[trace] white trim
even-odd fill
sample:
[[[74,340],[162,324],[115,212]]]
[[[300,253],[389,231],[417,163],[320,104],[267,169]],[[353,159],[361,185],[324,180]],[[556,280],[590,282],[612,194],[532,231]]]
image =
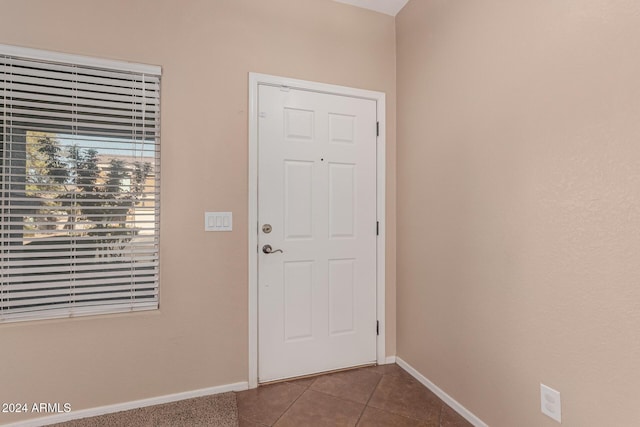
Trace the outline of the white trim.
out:
[[[488,427],[487,424],[440,388],[424,376],[409,364],[399,357],[396,357],[396,363],[402,368],[435,394],[442,400],[459,414],[476,427]]]
[[[376,249],[377,251],[377,318],[379,322],[379,334],[377,337],[377,361],[379,365],[385,363],[386,345],[386,304],[385,300],[386,290],[385,280],[386,264],[386,99],[384,93],[374,92],[379,96],[376,98],[377,110],[378,130],[379,132],[376,149],[377,155],[377,213],[379,224]]]
[[[259,76],[249,72],[249,128],[248,179],[249,195],[248,206],[249,210],[248,217],[249,222],[248,229],[248,287],[249,305],[248,309],[249,323],[249,340],[248,347],[249,355],[248,380],[249,388],[255,388],[258,384],[258,289],[257,281],[258,277],[257,271],[258,261],[257,253],[258,241],[257,195],[258,187],[258,152],[257,148],[258,132],[258,90]]]
[[[396,356],[387,356],[384,364],[395,364],[396,362]]]
[[[143,64],[124,61],[113,60],[58,52],[8,45],[0,44],[0,55],[5,55],[46,61],[59,62],[98,68],[104,68],[114,70],[161,75],[161,67],[156,65]]]
[[[178,393],[133,401],[110,405],[68,412],[45,417],[32,419],[3,425],[5,427],[36,427],[49,425],[79,419],[97,416],[151,406],[179,401],[187,399],[212,395],[233,391],[241,391],[249,389],[247,381],[223,385]]]
[[[249,388],[256,388],[258,384],[258,281],[257,273],[258,219],[257,205],[258,177],[258,131],[257,126],[258,110],[258,85],[262,84],[288,87],[317,92],[368,99],[376,101],[380,134],[377,139],[377,214],[380,224],[379,235],[377,239],[377,316],[379,323],[379,334],[377,338],[377,363],[384,364],[386,360],[385,353],[385,244],[385,222],[386,214],[385,207],[386,133],[386,115],[385,93],[372,91],[256,73],[249,73],[249,151],[248,184],[249,188],[248,242],[249,316],[249,341],[248,345],[249,355],[248,380]]]

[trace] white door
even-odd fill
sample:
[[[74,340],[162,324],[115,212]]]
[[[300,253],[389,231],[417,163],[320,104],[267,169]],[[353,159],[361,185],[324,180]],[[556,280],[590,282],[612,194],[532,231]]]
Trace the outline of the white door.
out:
[[[376,101],[260,84],[258,95],[258,250],[258,322],[258,380],[264,382],[375,362],[376,358]],[[264,245],[270,245],[273,252],[264,254]]]

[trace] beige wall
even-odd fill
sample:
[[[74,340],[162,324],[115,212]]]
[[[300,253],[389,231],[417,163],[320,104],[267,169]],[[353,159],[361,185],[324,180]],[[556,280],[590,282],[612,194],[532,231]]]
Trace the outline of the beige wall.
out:
[[[0,325],[0,402],[70,402],[76,410],[248,380],[247,250],[247,85],[250,71],[382,91],[387,94],[387,288],[387,353],[395,355],[395,27],[394,18],[326,0],[109,0],[2,0],[0,7],[0,43],[161,65],[163,69],[162,109],[161,308],[158,312]],[[204,233],[202,222],[204,210],[234,211],[234,231],[230,233]],[[0,424],[23,418],[0,414]]]
[[[491,426],[548,426],[559,425],[540,413],[539,385],[540,381],[562,392],[563,426],[634,426],[640,424],[640,62],[640,2],[632,0],[497,1],[412,0],[397,17],[398,147],[398,355]]]

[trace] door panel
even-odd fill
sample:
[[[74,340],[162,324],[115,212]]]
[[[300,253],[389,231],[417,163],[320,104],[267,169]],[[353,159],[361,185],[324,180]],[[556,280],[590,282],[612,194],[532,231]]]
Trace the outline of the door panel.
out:
[[[286,240],[297,239],[313,239],[313,217],[312,201],[313,189],[313,162],[305,161],[284,160],[284,187],[283,191],[284,201],[284,231]]]
[[[284,262],[284,333],[285,342],[290,342],[296,340],[313,338],[312,320],[313,320],[312,294],[313,284],[313,262],[309,261]]]
[[[354,320],[356,312],[355,302],[355,259],[344,259],[340,260],[329,260],[329,331],[330,335],[353,333],[355,324]]]
[[[258,131],[258,211],[259,226],[258,287],[259,355],[258,359],[259,381],[263,382],[375,362],[376,358],[376,335],[375,330],[376,294],[376,101],[265,85],[260,85],[258,95],[259,120]],[[262,253],[264,244],[284,252]],[[270,234],[262,231],[264,223],[273,226]]]
[[[329,234],[330,238],[355,238],[355,228],[356,223],[355,212],[356,190],[355,169],[355,165],[351,164],[343,164],[329,163]]]

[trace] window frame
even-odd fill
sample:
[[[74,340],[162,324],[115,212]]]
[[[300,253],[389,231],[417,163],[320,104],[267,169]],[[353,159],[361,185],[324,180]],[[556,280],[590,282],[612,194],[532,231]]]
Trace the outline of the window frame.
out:
[[[21,313],[13,313],[10,308],[5,308],[10,303],[4,304],[12,295],[8,285],[9,278],[5,284],[5,274],[0,274],[0,324],[23,321],[121,313],[138,311],[155,310],[159,309],[160,268],[159,264],[160,222],[160,103],[160,91],[162,70],[160,66],[92,57],[0,44],[0,57],[43,62],[65,66],[75,66],[106,73],[110,71],[157,78],[157,123],[153,145],[154,159],[153,171],[154,179],[153,189],[154,223],[153,232],[155,272],[154,281],[155,296],[150,304],[110,304],[106,296],[99,300],[100,304],[88,306],[74,306],[71,301],[69,307],[61,308],[47,308]],[[2,180],[8,175],[5,171],[6,167],[13,168],[3,163],[0,184],[2,184],[1,207],[5,213],[5,207],[10,205],[12,196],[5,196],[12,191],[11,186],[6,187]],[[5,236],[10,236],[12,228],[4,224],[0,230],[0,259],[5,260],[8,253]],[[3,122],[0,132],[6,135],[6,130],[11,128],[10,133],[16,132],[11,126],[7,126],[4,120],[9,116],[2,110],[9,103],[4,100],[0,104],[0,118]],[[7,145],[14,144],[14,140],[6,141],[2,138],[0,150],[3,156]],[[135,261],[129,261],[130,269],[135,270]],[[131,143],[135,145],[135,137],[131,137]],[[135,278],[130,282],[134,290]],[[11,268],[0,266],[6,272]],[[27,184],[27,176],[25,171],[24,183]],[[73,295],[73,291],[69,291],[69,299]],[[2,92],[3,83],[0,83],[0,92]],[[96,261],[93,265],[101,265]],[[0,218],[5,223],[6,219]],[[24,235],[24,229],[20,232]],[[72,245],[78,245],[76,241]]]

